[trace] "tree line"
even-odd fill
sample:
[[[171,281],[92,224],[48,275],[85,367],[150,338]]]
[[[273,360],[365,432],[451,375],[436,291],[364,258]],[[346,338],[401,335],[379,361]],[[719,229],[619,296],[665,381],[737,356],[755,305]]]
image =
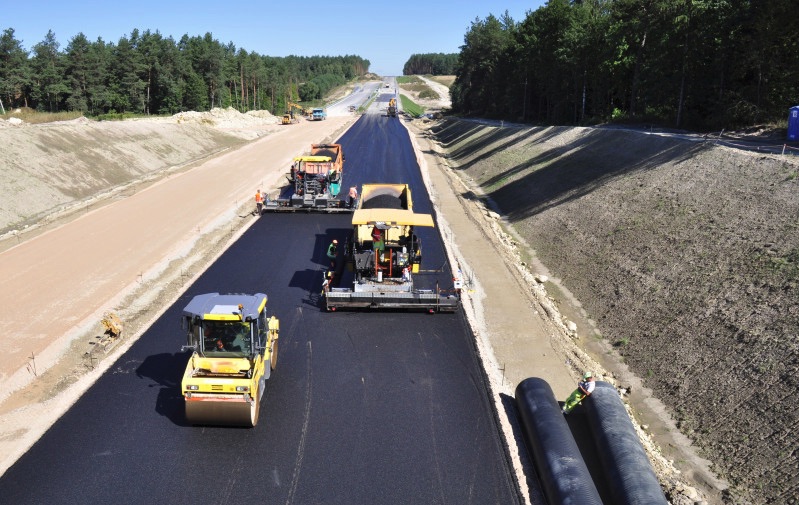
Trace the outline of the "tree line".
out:
[[[799,28],[790,21],[796,17],[795,0],[551,0],[516,23],[508,14],[475,20],[465,34],[452,91],[453,111],[462,114],[550,124],[591,124],[612,120],[650,121],[680,128],[708,129],[757,124],[787,119],[787,108],[799,104]]]
[[[15,37],[13,28],[7,28],[0,34],[0,97],[6,108],[27,107],[46,112],[79,111],[92,116],[111,113],[170,114],[190,110],[205,111],[215,107],[233,107],[243,112],[249,110],[268,110],[275,114],[285,110],[286,101],[308,101],[320,98],[334,87],[368,72],[370,62],[358,56],[303,56],[272,57],[236,48],[233,43],[222,44],[209,33],[201,37],[184,35],[178,42],[157,32],[133,30],[130,35],[121,37],[117,43],[106,43],[100,38],[91,43],[82,32],[72,37],[63,52],[52,30],[28,52]]]
[[[455,73],[458,60],[458,53],[452,53],[448,54],[442,53],[428,53],[424,54],[414,54],[409,57],[403,68],[403,75],[454,75]]]

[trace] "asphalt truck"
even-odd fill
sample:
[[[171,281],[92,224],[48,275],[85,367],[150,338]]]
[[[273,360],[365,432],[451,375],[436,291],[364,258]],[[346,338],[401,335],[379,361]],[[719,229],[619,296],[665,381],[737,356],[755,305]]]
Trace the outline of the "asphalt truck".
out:
[[[192,351],[182,378],[181,387],[185,405],[185,416],[188,423],[195,425],[224,425],[253,427],[257,424],[266,381],[276,367],[278,351],[279,321],[275,316],[267,317],[266,312],[267,295],[262,293],[252,295],[209,293],[195,296],[182,311],[182,326],[187,332],[187,341],[183,349]]]

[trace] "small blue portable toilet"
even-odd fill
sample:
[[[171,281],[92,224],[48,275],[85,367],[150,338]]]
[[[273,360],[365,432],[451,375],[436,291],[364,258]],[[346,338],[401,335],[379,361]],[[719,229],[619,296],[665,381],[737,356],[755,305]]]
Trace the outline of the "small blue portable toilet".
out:
[[[787,132],[787,141],[799,141],[799,106],[794,106],[789,109],[789,114]]]

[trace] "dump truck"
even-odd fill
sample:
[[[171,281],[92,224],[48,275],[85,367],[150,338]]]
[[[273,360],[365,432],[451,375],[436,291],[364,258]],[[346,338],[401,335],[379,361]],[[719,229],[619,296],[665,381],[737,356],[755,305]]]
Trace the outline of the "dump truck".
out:
[[[313,109],[312,110],[311,119],[315,121],[322,120],[326,120],[327,115],[325,109],[321,108],[315,108]]]
[[[397,117],[397,110],[396,99],[392,97],[389,101],[389,104],[387,108],[387,116],[390,117]]]
[[[339,308],[392,309],[419,309],[431,312],[452,312],[458,309],[460,300],[455,288],[445,291],[436,285],[435,289],[419,289],[414,284],[413,275],[419,273],[422,258],[421,243],[414,230],[420,227],[435,227],[431,214],[414,213],[412,205],[411,192],[408,184],[364,184],[358,204],[352,219],[352,234],[345,244],[345,258],[347,270],[353,274],[353,288],[335,287],[326,282],[323,287],[323,294],[327,311],[334,311]]]
[[[282,188],[278,197],[274,198],[267,196],[264,202],[264,211],[295,211],[300,210],[330,212],[351,212],[345,201],[338,199],[342,185],[344,158],[341,144],[312,144],[310,154],[294,158],[290,171],[286,176],[289,184]]]
[[[267,317],[266,312],[267,295],[262,293],[252,295],[209,293],[195,296],[182,311],[182,326],[187,332],[187,342],[182,350],[192,350],[182,378],[182,392],[185,402],[186,421],[193,425],[221,425],[253,427],[257,424],[266,381],[277,364],[279,321],[275,316]]]

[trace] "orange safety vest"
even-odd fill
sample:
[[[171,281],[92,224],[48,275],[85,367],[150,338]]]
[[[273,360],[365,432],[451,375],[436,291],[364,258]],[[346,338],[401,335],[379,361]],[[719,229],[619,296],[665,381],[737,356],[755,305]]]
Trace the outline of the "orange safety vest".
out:
[[[257,192],[255,196],[255,202],[258,203],[262,203],[263,201],[263,197],[261,193],[259,192]]]

